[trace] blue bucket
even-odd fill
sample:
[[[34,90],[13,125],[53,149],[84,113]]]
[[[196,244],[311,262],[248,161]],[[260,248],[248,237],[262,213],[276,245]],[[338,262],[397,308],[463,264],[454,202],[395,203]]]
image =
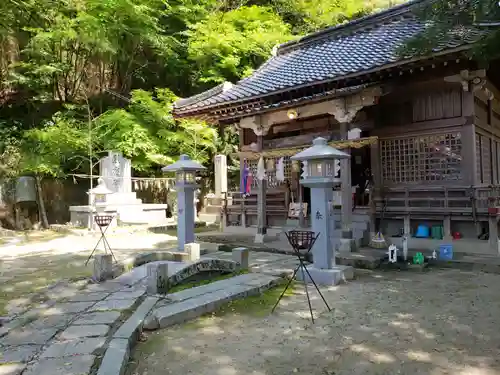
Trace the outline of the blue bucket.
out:
[[[415,237],[418,238],[428,238],[430,237],[430,233],[429,229],[430,228],[425,225],[419,225],[416,232]]]
[[[444,244],[439,246],[439,259],[448,261],[453,259],[453,246],[449,244]]]

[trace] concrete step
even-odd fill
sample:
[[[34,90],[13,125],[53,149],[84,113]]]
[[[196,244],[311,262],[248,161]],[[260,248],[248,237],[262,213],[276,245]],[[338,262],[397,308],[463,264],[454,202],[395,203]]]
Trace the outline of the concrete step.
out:
[[[370,216],[367,214],[359,214],[353,213],[351,219],[353,223],[358,222],[369,222],[370,220]],[[340,221],[341,219],[341,213],[336,211],[333,216],[336,221]]]
[[[220,214],[216,213],[200,213],[198,216],[199,220],[208,223],[216,223],[220,221]]]
[[[354,239],[355,238],[364,238],[366,235],[366,230],[359,229],[355,228],[352,233]],[[341,238],[342,236],[342,230],[340,229],[335,229],[332,234],[332,237],[335,238]]]
[[[369,230],[370,225],[369,222],[352,222],[352,227],[354,231],[356,229],[361,230]],[[340,229],[342,224],[340,220],[335,222],[337,230],[338,229]]]
[[[212,214],[220,214],[221,211],[222,213],[222,206],[218,206],[208,205],[210,206],[205,206],[202,211],[203,213]]]

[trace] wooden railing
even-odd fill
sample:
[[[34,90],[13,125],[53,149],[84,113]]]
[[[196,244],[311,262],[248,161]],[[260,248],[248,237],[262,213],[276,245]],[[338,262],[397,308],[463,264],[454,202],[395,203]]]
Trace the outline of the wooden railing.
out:
[[[483,217],[491,213],[491,208],[500,207],[500,185],[490,186],[434,187],[409,187],[387,188],[381,193],[376,191],[372,196],[376,211],[379,216],[384,209],[385,203],[386,218],[395,215],[411,215],[426,216],[430,218],[454,215],[469,216],[479,215]],[[257,219],[257,194],[255,193],[247,197],[238,192],[229,192],[224,200],[222,212],[228,225],[246,226],[255,224]],[[290,202],[289,195],[286,191],[275,191],[267,192],[266,209],[266,216],[268,225],[273,225],[273,222],[285,222],[288,214],[288,207]]]
[[[375,194],[374,200],[377,212],[382,212],[386,204],[385,210],[388,214],[393,213],[406,214],[415,213],[441,215],[462,215],[487,214],[489,208],[499,206],[500,186],[496,185],[494,186],[462,186],[448,187],[444,186],[436,187],[429,186],[415,187],[407,187],[387,188]]]
[[[253,193],[248,196],[244,196],[239,192],[229,192],[226,195],[222,213],[225,217],[226,224],[231,225],[246,226],[256,224],[257,220],[257,194]],[[289,194],[287,190],[273,190],[267,192],[266,203],[266,213],[268,225],[272,225],[274,221],[286,220],[288,210],[289,198]]]

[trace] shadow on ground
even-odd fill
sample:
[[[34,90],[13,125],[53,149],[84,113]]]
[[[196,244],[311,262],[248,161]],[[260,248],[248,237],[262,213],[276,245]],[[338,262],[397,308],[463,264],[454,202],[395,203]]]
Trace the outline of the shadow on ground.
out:
[[[153,375],[168,374],[262,375],[288,375],[293,373],[319,375],[403,374],[452,375],[500,375],[500,314],[500,300],[497,295],[497,286],[500,281],[500,275],[466,272],[455,270],[432,270],[424,273],[366,272],[358,279],[346,285],[325,290],[325,295],[334,311],[328,312],[319,297],[314,292],[313,307],[319,316],[314,326],[310,323],[305,295],[301,289],[281,303],[275,314],[268,314],[263,318],[251,313],[236,310],[219,316],[204,317],[194,322],[152,333],[146,343],[139,344],[128,370],[128,375],[143,374]],[[270,312],[271,306],[263,304],[263,308]]]

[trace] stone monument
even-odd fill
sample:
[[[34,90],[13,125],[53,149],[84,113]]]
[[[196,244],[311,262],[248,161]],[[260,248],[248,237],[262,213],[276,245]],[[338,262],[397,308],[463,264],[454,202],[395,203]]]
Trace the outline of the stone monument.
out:
[[[226,155],[216,155],[214,159],[215,179],[215,194],[217,198],[221,198],[223,194],[227,192],[227,159]]]
[[[195,173],[199,171],[207,169],[200,164],[192,160],[186,155],[181,155],[178,161],[171,165],[162,168],[162,172],[175,172],[176,183],[175,188],[177,192],[177,229],[178,247],[179,251],[184,251],[186,245],[194,242],[195,238],[194,234],[195,220],[194,193],[197,188]]]
[[[113,225],[117,223],[130,224],[160,224],[166,222],[166,214],[167,204],[144,204],[141,199],[138,199],[136,193],[132,191],[131,161],[123,157],[121,153],[113,152],[109,152],[108,155],[100,160],[100,169],[99,184],[103,184],[109,191],[104,202],[100,203],[101,211],[111,214],[116,215],[118,220]],[[93,228],[92,212],[96,210],[91,196],[88,206],[70,206],[71,223],[76,226],[84,226],[88,228]]]
[[[335,227],[332,203],[333,195],[335,160],[349,158],[349,155],[332,147],[328,146],[326,139],[320,137],[313,140],[313,146],[295,155],[291,159],[307,163],[307,170],[300,182],[304,186],[311,188],[311,212],[312,230],[319,236],[313,247],[313,265],[307,267],[311,276],[317,284],[328,285],[337,285],[340,281],[354,278],[354,271],[352,267],[335,265],[335,249],[332,242],[332,235]],[[299,273],[298,278],[303,277]],[[305,274],[306,279],[310,278]]]

